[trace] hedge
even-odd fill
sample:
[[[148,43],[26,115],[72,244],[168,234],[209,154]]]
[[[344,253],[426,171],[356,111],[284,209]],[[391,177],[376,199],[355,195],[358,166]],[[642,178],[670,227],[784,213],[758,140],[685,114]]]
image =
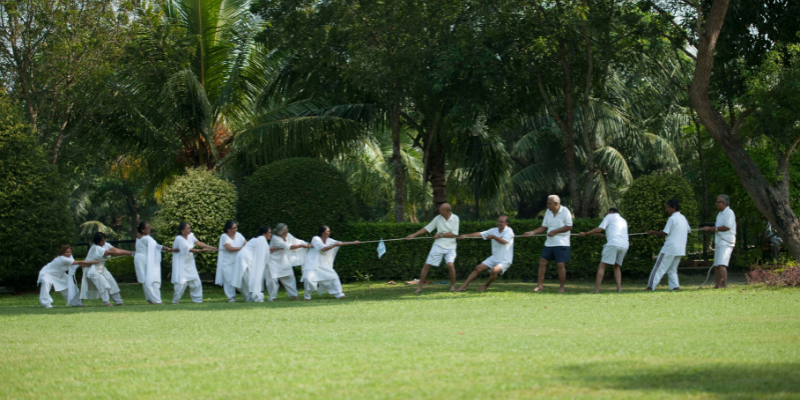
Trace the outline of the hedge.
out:
[[[38,271],[55,257],[60,246],[73,242],[75,230],[70,214],[67,188],[54,166],[49,163],[47,157],[14,105],[4,96],[0,96],[0,243],[0,283],[22,287],[35,285]]]
[[[339,171],[322,160],[307,158],[293,158],[280,161],[261,167],[252,175],[245,179],[240,193],[237,211],[240,232],[249,239],[256,233],[260,226],[267,225],[274,227],[277,223],[286,223],[294,237],[309,239],[317,233],[319,225],[341,226],[355,218],[357,208],[355,198],[348,184]]]
[[[236,192],[234,185],[215,176],[214,172],[201,169],[189,169],[187,174],[179,177],[165,191],[160,209],[155,219],[151,224],[157,231],[155,238],[160,244],[172,247],[180,222],[187,222],[191,225],[192,231],[197,239],[213,247],[217,246],[226,221],[234,219],[235,215]],[[216,253],[201,253],[195,255],[199,272],[211,272],[215,270],[217,257]],[[171,253],[163,253],[162,271],[171,269]]]
[[[669,217],[665,209],[667,200],[674,198],[679,201],[681,212],[687,219],[692,228],[697,228],[699,219],[697,203],[693,192],[688,182],[681,175],[655,173],[636,179],[623,196],[621,204],[621,214],[627,221],[629,225],[629,232],[643,232],[651,229],[658,230],[663,229]],[[626,257],[629,261],[626,266],[630,269],[639,272],[649,272],[652,268],[651,257],[659,253],[665,239],[655,236],[643,236],[636,239],[637,246],[632,246]],[[690,233],[690,244],[693,237]]]

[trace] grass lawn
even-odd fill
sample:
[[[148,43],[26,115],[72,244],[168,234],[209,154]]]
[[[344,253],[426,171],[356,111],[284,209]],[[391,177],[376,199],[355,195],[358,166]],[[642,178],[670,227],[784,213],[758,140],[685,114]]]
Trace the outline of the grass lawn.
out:
[[[310,302],[289,302],[283,292],[275,304],[227,303],[219,287],[204,286],[205,303],[193,305],[186,294],[181,305],[147,306],[139,285],[121,285],[125,306],[106,308],[97,299],[84,308],[65,308],[63,299],[55,292],[55,309],[45,310],[38,305],[38,294],[0,295],[0,398],[164,398],[292,399],[427,398],[431,399],[518,398],[708,398],[713,399],[800,398],[800,290],[759,288],[737,283],[727,290],[694,290],[698,283],[695,277],[693,286],[684,280],[684,292],[669,293],[663,285],[654,293],[641,292],[642,283],[625,283],[626,292],[589,294],[593,284],[572,282],[566,294],[559,295],[551,282],[541,294],[530,293],[531,284],[510,282],[495,284],[489,293],[448,294],[446,285],[433,285],[420,296],[407,286],[372,285],[371,296],[365,284],[345,285],[346,299],[321,298]],[[165,302],[171,298],[171,285],[161,288]]]

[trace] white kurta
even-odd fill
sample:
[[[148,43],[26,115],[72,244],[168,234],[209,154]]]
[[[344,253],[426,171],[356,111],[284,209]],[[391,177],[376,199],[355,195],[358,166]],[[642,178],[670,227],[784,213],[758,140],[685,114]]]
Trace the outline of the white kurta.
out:
[[[105,267],[105,262],[113,257],[104,254],[114,247],[107,243],[103,246],[95,245],[91,247],[85,259],[87,261],[99,261],[99,263],[88,267],[83,267],[83,274],[81,286],[81,299],[98,299],[103,297],[103,293],[107,291],[108,294],[113,294],[121,292],[116,281],[111,274]]]
[[[69,305],[80,305],[82,304],[78,298],[78,289],[74,279],[74,274],[77,269],[78,265],[74,264],[74,257],[59,256],[41,269],[38,277],[37,284],[41,285],[40,296],[40,302],[44,307],[49,308],[52,303],[52,299],[49,294],[51,287],[62,294]]]
[[[134,263],[137,277],[137,281],[143,284],[146,300],[155,303],[161,303],[160,291],[161,277],[162,245],[160,245],[151,237],[148,235],[136,240],[136,251],[134,257]]]
[[[189,251],[193,248],[194,243],[198,241],[191,232],[187,239],[181,235],[177,235],[173,243],[173,248],[180,251],[177,253],[173,253],[172,264],[172,274],[171,283],[180,285],[184,284],[188,281],[200,281],[199,275],[196,266],[194,254]]]
[[[232,279],[235,287],[241,290],[247,291],[252,295],[263,292],[263,279],[269,256],[269,244],[265,236],[261,235],[255,238],[252,238],[236,256],[234,272]],[[246,279],[248,287],[243,287]]]
[[[334,260],[340,247],[335,247],[325,252],[321,251],[324,248],[341,242],[329,238],[324,242],[319,236],[315,236],[311,242],[313,248],[309,249],[305,258],[305,262],[303,265],[303,274],[301,282],[308,280],[314,283],[321,281],[339,279],[338,275],[333,268]]]
[[[303,248],[290,250],[291,246],[296,245],[302,245],[307,244],[307,242],[297,239],[288,233],[286,240],[274,234],[269,246],[279,249],[270,255],[269,264],[269,279],[276,280],[282,277],[294,274],[292,266],[300,266],[304,264],[308,248]]]
[[[245,244],[245,240],[244,236],[237,232],[232,239],[228,234],[224,233],[220,237],[218,249],[218,257],[215,281],[215,285],[224,285],[226,282],[230,284],[234,284],[234,273],[237,256],[239,252],[231,252],[226,249],[225,245],[228,244],[233,247],[241,247]]]

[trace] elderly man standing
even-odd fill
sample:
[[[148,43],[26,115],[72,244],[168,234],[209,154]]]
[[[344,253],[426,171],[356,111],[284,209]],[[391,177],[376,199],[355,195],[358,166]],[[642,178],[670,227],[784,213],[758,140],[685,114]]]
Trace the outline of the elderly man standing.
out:
[[[558,293],[563,293],[565,290],[566,275],[565,264],[570,261],[570,232],[573,227],[572,215],[568,209],[560,204],[560,198],[556,195],[550,195],[547,200],[547,210],[541,227],[532,231],[526,232],[523,236],[527,237],[547,231],[547,237],[540,260],[538,274],[538,286],[532,291],[537,292],[542,291],[544,278],[547,266],[550,261],[556,261],[557,265],[560,285]]]
[[[715,267],[715,277],[716,283],[714,288],[727,288],[727,269],[735,244],[736,238],[735,234],[736,230],[736,218],[734,213],[729,206],[730,199],[726,194],[720,194],[716,201],[716,206],[719,211],[714,227],[703,227],[702,231],[715,232],[715,254],[713,267]]]
[[[481,238],[492,241],[492,255],[476,266],[474,270],[458,290],[459,292],[465,291],[467,286],[482,272],[488,270],[490,271],[490,276],[486,283],[476,290],[483,291],[487,290],[490,284],[500,275],[504,274],[510,266],[513,261],[514,241],[514,231],[508,225],[509,219],[507,215],[500,215],[497,220],[496,227],[486,231],[458,236],[459,239],[470,238]]]
[[[418,287],[415,293],[422,292],[425,279],[431,266],[440,266],[443,258],[448,266],[450,278],[450,291],[455,291],[455,283],[456,275],[454,265],[454,261],[456,257],[456,241],[459,231],[459,217],[452,213],[451,206],[447,203],[443,203],[439,208],[439,214],[426,226],[415,233],[407,236],[405,239],[410,240],[421,234],[431,232],[436,229],[437,233],[433,236],[435,240],[433,244],[421,273]]]
[[[669,199],[666,204],[666,211],[670,216],[663,231],[647,230],[647,234],[666,238],[665,242],[661,250],[650,276],[646,290],[654,290],[666,273],[668,277],[670,290],[679,290],[680,288],[677,270],[681,257],[685,255],[686,247],[688,239],[688,235],[691,229],[687,220],[679,211],[680,207],[679,202],[674,199]]]
[[[617,292],[621,292],[621,266],[629,247],[628,226],[627,221],[619,215],[619,211],[615,208],[610,208],[600,226],[587,232],[580,232],[578,235],[582,237],[589,235],[605,236],[608,243],[604,246],[596,277],[596,285],[593,293],[599,293],[606,266],[612,265],[617,288]],[[606,235],[601,234],[604,230]]]

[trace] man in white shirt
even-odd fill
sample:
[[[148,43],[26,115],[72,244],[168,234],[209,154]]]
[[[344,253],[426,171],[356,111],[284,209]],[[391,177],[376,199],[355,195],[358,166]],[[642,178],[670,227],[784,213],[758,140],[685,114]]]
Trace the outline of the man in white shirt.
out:
[[[458,290],[459,291],[465,291],[467,286],[483,271],[490,270],[490,276],[487,282],[476,290],[483,291],[487,290],[489,285],[500,275],[504,274],[510,266],[513,261],[514,239],[514,232],[508,225],[509,220],[507,215],[502,215],[497,220],[496,227],[486,231],[473,233],[459,236],[458,239],[483,237],[483,240],[492,240],[492,255],[481,263],[476,266],[474,270]]]
[[[646,290],[655,290],[665,273],[668,277],[670,290],[680,290],[677,270],[681,257],[685,255],[687,240],[688,242],[688,235],[691,229],[687,220],[679,211],[680,209],[679,202],[673,198],[666,202],[666,211],[670,216],[663,231],[648,230],[646,234],[667,237],[650,276]]]
[[[729,206],[730,199],[726,194],[720,194],[716,201],[716,206],[719,211],[714,227],[703,227],[702,231],[715,232],[715,255],[714,262],[716,283],[714,288],[727,288],[727,268],[735,245],[736,237],[736,218],[734,213]]]
[[[565,289],[566,274],[565,263],[570,261],[570,232],[573,227],[573,222],[571,212],[565,207],[560,205],[560,198],[556,195],[550,195],[547,201],[547,210],[541,227],[532,231],[526,232],[523,236],[527,237],[547,231],[547,237],[540,260],[538,274],[538,285],[533,291],[538,292],[543,290],[543,282],[547,266],[550,261],[556,261],[558,268],[558,272],[560,285],[558,293],[563,293]]]
[[[450,280],[450,291],[455,291],[455,284],[456,274],[454,266],[454,261],[456,257],[456,241],[459,231],[459,217],[451,212],[451,206],[447,203],[443,203],[439,208],[439,214],[429,224],[412,235],[408,235],[405,239],[410,240],[421,234],[431,232],[436,229],[437,233],[433,237],[435,239],[427,259],[421,273],[418,287],[415,293],[422,292],[425,279],[431,266],[440,266],[443,259],[446,263],[449,270]]]
[[[607,243],[604,247],[596,278],[596,285],[593,293],[599,293],[601,284],[604,277],[605,269],[607,265],[612,265],[614,270],[614,275],[617,287],[617,291],[621,293],[621,272],[620,267],[629,248],[628,225],[625,219],[620,216],[619,211],[615,208],[610,208],[606,216],[600,226],[587,232],[581,232],[577,235],[583,237],[587,235],[605,236],[607,239]],[[601,234],[604,230],[606,235]]]

